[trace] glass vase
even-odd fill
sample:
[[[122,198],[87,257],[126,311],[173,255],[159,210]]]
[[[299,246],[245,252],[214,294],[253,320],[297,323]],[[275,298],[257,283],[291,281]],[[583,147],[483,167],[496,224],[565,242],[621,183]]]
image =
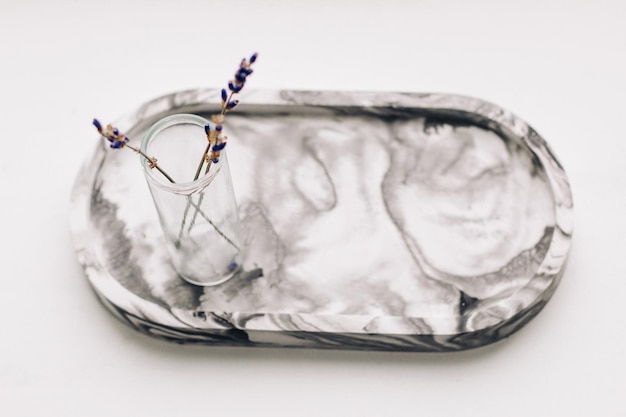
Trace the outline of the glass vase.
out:
[[[221,284],[235,275],[240,269],[244,255],[242,243],[240,222],[225,148],[221,153],[218,163],[210,163],[210,169],[206,174],[204,165],[198,180],[193,179],[208,143],[205,131],[205,124],[213,124],[200,116],[189,114],[177,114],[161,119],[148,130],[141,143],[141,151],[150,158],[157,157],[157,170],[153,162],[141,157],[142,166],[156,208],[168,251],[174,268],[183,279],[196,285],[209,286]]]

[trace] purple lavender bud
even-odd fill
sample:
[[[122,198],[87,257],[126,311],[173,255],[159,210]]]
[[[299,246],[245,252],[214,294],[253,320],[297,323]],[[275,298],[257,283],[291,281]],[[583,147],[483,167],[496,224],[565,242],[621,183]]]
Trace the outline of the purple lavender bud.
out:
[[[204,125],[204,129],[206,134],[208,135],[210,133],[211,129],[210,123],[209,125],[208,123]]]
[[[217,126],[216,124],[215,130],[219,132],[221,132],[223,128],[223,126],[218,124]]]
[[[222,89],[221,92],[221,97],[223,102],[226,102],[228,98],[228,94],[226,90],[227,89]]]
[[[95,126],[98,131],[100,131],[102,130],[102,126],[99,120],[95,118],[94,118],[92,122],[94,126]]]
[[[228,142],[223,142],[218,144],[217,144],[212,147],[212,151],[214,152],[218,152],[224,149],[227,143]]]
[[[253,73],[253,69],[249,68],[245,68],[241,70],[240,71],[245,74],[246,77],[251,74]]]
[[[219,162],[219,158],[213,158],[211,161],[216,164]]]
[[[240,84],[236,85],[231,80],[228,85],[230,90],[234,92],[235,93],[237,93],[242,89],[243,85],[244,84]]]
[[[227,270],[230,272],[234,271],[238,266],[237,262],[232,262],[227,266]]]
[[[118,149],[122,147],[122,143],[123,142],[115,140],[117,141],[112,141],[110,147],[114,149]]]
[[[255,62],[257,59],[258,55],[259,54],[255,52],[250,58],[250,60],[249,60],[251,64]]]
[[[230,109],[234,108],[239,102],[238,100],[234,100],[230,101],[227,105],[227,108]]]
[[[239,71],[235,74],[235,78],[238,82],[243,84],[244,83],[246,79],[246,75],[245,72]]]
[[[119,135],[119,129],[115,127],[114,127],[112,131],[112,132],[115,136]]]

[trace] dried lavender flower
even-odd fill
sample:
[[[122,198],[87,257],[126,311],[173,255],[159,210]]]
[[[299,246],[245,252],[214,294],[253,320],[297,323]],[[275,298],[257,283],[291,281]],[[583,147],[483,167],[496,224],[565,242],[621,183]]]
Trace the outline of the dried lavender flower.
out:
[[[141,149],[135,147],[128,144],[129,140],[127,136],[120,132],[118,128],[108,124],[104,130],[99,120],[94,118],[92,123],[101,135],[103,137],[110,143],[110,147],[114,149],[120,149],[126,147],[139,154],[149,162],[149,166],[151,169],[155,168],[170,182],[174,183],[174,181],[157,163],[157,159],[153,157],[150,157],[144,153]]]
[[[198,179],[204,165],[206,163],[205,173],[209,172],[211,164],[219,162],[219,152],[225,145],[226,138],[221,135],[225,118],[225,114],[237,106],[239,100],[233,100],[233,96],[241,91],[248,76],[252,73],[251,64],[257,60],[258,54],[254,53],[249,60],[243,58],[235,74],[233,80],[228,81],[228,90],[224,89],[221,90],[221,112],[211,116],[211,119],[216,125],[214,130],[209,127],[205,126],[205,131],[208,143],[197,168],[194,180]],[[216,145],[223,143],[225,144],[220,148],[216,149]]]

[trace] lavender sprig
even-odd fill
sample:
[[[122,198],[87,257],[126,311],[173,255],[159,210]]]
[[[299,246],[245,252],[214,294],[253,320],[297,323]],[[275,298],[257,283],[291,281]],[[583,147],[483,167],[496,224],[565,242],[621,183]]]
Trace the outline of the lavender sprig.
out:
[[[99,119],[94,118],[92,123],[103,137],[108,140],[111,148],[116,149],[128,148],[139,154],[148,161],[149,168],[158,170],[166,179],[172,183],[175,181],[159,166],[156,158],[148,156],[140,149],[129,144],[129,138],[124,134],[120,132],[118,128],[108,124],[104,129]]]
[[[256,52],[248,59],[243,58],[232,80],[228,82],[228,89],[221,89],[221,112],[212,116],[211,119],[215,126],[213,129],[209,124],[205,125],[205,132],[207,136],[208,143],[204,153],[195,173],[194,180],[198,179],[205,163],[206,165],[205,174],[209,172],[212,163],[219,163],[220,153],[226,145],[227,137],[222,134],[223,127],[226,113],[235,108],[238,104],[238,100],[232,98],[234,95],[239,93],[243,88],[248,76],[253,73],[252,64],[256,62],[258,55]]]
[[[228,90],[224,89],[221,90],[221,112],[210,117],[215,126],[213,129],[209,123],[204,126],[208,143],[195,173],[194,180],[198,179],[205,163],[206,164],[205,175],[210,171],[211,165],[219,163],[220,154],[227,144],[227,136],[222,135],[224,121],[226,113],[236,107],[239,101],[232,98],[242,90],[249,75],[253,73],[251,66],[257,61],[258,53],[254,53],[248,60],[243,58],[232,80],[228,82]],[[186,221],[189,209],[189,204],[185,210],[179,236],[182,236]],[[195,210],[188,227],[188,233],[194,225],[199,211]],[[199,196],[198,205],[201,205],[205,194]]]

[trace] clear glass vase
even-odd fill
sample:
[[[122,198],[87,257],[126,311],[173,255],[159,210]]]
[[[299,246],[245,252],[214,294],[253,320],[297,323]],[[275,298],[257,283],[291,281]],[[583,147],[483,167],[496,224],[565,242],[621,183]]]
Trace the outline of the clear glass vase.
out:
[[[198,180],[193,179],[207,144],[204,125],[211,122],[197,115],[185,114],[176,114],[160,120],[149,129],[142,141],[141,148],[145,155],[157,158],[158,167],[165,171],[174,183],[157,169],[151,168],[152,163],[142,157],[142,166],[158,215],[168,251],[175,269],[184,280],[197,285],[206,286],[219,285],[232,277],[240,270],[244,254],[241,236],[241,227],[226,152],[222,150],[219,162],[211,164],[209,172],[205,174],[204,166]]]

